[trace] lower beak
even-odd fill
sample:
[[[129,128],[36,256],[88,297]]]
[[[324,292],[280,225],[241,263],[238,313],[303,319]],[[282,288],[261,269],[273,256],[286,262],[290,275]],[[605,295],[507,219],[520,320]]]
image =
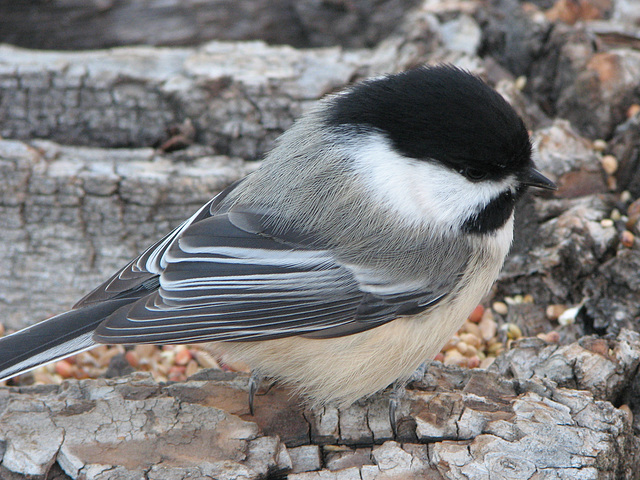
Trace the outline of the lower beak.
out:
[[[537,170],[532,167],[527,170],[524,174],[520,180],[523,185],[546,189],[551,190],[557,190],[556,184],[550,180]]]

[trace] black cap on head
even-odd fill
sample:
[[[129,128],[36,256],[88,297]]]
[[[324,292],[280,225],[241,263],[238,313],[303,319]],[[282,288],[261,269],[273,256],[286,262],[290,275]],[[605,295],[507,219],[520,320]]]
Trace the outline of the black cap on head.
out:
[[[406,156],[417,159],[439,161],[457,171],[471,170],[470,179],[501,178],[531,167],[531,146],[526,126],[505,99],[476,76],[453,66],[444,65],[420,68],[367,81],[357,85],[344,94],[334,97],[328,123],[333,126],[348,125],[356,128],[360,126],[377,129],[387,136],[396,150]]]

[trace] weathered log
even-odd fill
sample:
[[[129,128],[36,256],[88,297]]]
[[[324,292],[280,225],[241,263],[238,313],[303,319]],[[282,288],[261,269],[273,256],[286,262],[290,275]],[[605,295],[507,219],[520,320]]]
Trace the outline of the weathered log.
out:
[[[330,407],[315,411],[305,410],[296,396],[276,385],[257,396],[255,416],[249,415],[247,376],[205,370],[185,383],[159,384],[141,373],[112,380],[71,380],[58,385],[0,389],[0,441],[4,448],[0,470],[51,479],[48,472],[64,471],[71,478],[182,478],[255,479],[287,474],[290,480],[334,478],[338,480],[356,479],[487,478],[632,479],[640,466],[639,441],[634,434],[632,415],[627,408],[615,408],[614,403],[633,378],[640,363],[640,334],[625,329],[616,339],[604,340],[587,337],[580,342],[563,347],[532,340],[510,351],[488,371],[460,369],[433,362],[422,380],[411,383],[401,400],[397,438],[389,425],[388,394],[379,394],[343,410]]]

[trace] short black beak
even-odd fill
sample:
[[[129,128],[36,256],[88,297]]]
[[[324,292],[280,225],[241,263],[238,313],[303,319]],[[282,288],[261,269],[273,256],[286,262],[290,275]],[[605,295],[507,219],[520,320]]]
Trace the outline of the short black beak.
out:
[[[557,190],[556,184],[547,178],[537,170],[531,166],[524,174],[520,180],[522,184],[529,186],[541,188],[551,190]]]

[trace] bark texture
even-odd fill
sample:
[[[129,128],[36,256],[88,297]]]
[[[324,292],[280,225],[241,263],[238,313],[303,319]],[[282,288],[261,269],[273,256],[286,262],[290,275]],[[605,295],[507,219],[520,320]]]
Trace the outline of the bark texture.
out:
[[[256,416],[247,413],[247,376],[208,370],[179,383],[160,383],[141,373],[114,379],[68,380],[62,384],[0,388],[0,477],[4,479],[266,479],[315,480],[468,479],[640,479],[640,376],[640,199],[640,62],[638,28],[640,16],[635,0],[495,2],[434,0],[278,1],[44,1],[0,2],[0,39],[15,45],[0,44],[0,322],[14,330],[66,309],[229,184],[252,171],[280,133],[314,101],[352,81],[425,63],[450,62],[479,74],[498,89],[525,119],[537,146],[537,165],[561,187],[553,196],[528,197],[518,208],[514,247],[488,303],[505,300],[494,316],[508,347],[488,369],[469,370],[433,362],[422,379],[409,384],[400,401],[398,436],[392,434],[386,391],[345,409],[305,410],[298,398],[276,385],[256,398]],[[557,332],[555,341],[544,341],[549,330]]]

